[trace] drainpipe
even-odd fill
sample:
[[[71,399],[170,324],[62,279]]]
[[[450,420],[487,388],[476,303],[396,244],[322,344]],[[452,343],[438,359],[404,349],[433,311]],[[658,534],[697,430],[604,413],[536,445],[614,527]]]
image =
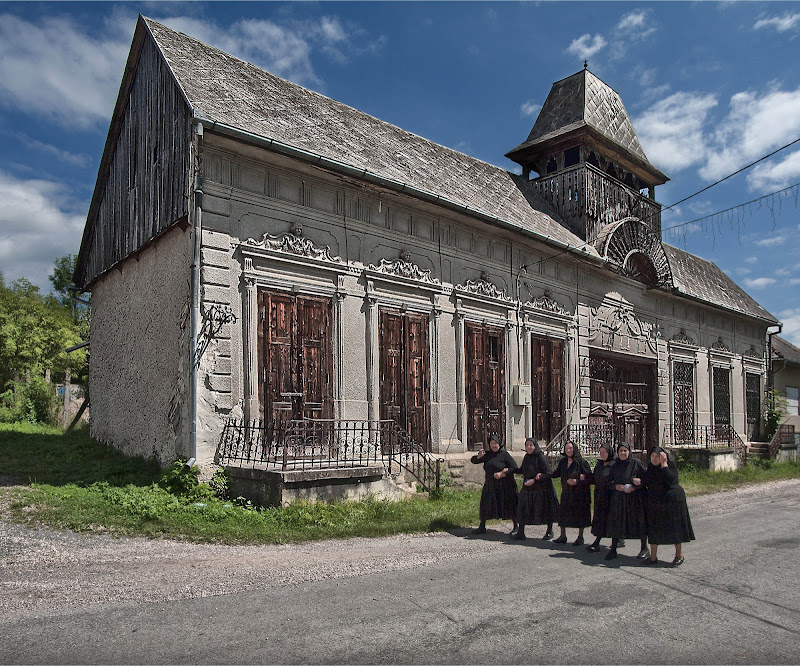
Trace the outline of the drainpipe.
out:
[[[767,389],[770,403],[769,407],[774,409],[774,396],[772,392],[774,387],[774,376],[772,364],[772,341],[773,335],[779,334],[782,330],[782,324],[778,323],[776,326],[778,330],[776,331],[769,331],[769,326],[767,330],[768,336],[768,356],[767,379]]]
[[[196,136],[194,157],[195,161],[193,191],[194,199],[193,234],[193,249],[191,269],[190,338],[190,357],[191,361],[190,378],[190,420],[191,424],[190,453],[191,458],[197,458],[197,431],[198,373],[199,359],[197,351],[198,347],[199,312],[200,302],[200,257],[202,229],[202,178],[200,169],[203,133],[203,125],[197,121],[194,127],[194,132]]]

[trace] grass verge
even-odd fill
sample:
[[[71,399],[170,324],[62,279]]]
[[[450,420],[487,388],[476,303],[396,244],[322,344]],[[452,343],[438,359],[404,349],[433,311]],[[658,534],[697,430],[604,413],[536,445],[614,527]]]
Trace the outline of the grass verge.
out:
[[[396,502],[377,499],[323,504],[296,503],[287,507],[258,509],[219,499],[205,483],[179,491],[165,481],[169,476],[153,461],[128,457],[91,439],[85,431],[66,433],[49,426],[25,424],[0,424],[0,487],[0,512],[12,520],[83,532],[95,532],[233,544],[283,543],[336,538],[384,536],[393,534],[451,530],[478,523],[479,490],[446,488],[438,499],[417,498]],[[734,472],[681,471],[681,481],[689,496],[733,488],[744,484],[800,477],[800,463],[775,463],[758,461]]]

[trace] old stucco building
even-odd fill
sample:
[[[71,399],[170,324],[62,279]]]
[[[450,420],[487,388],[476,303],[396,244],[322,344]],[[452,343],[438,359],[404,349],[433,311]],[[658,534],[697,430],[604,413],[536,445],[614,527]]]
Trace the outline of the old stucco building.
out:
[[[618,94],[586,69],[555,83],[528,138],[507,154],[523,168],[519,176],[431,142],[275,76],[145,18],[140,17],[113,118],[81,246],[75,281],[92,294],[91,373],[92,434],[131,453],[157,456],[165,463],[179,455],[211,460],[228,417],[270,420],[277,414],[330,419],[394,419],[431,452],[466,451],[496,430],[515,449],[529,433],[548,443],[565,430],[607,425],[638,446],[690,437],[702,428],[734,431],[744,439],[759,427],[765,378],[766,329],[778,322],[711,263],[661,242],[660,209],[653,190],[667,178],[647,160]]]

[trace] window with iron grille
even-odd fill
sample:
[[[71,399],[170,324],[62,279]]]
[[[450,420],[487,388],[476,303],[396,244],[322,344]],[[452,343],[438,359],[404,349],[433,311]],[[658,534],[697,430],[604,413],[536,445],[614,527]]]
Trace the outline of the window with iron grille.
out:
[[[730,424],[730,369],[721,367],[713,367],[713,398],[714,420],[715,425],[726,425]]]
[[[754,425],[759,422],[761,413],[761,380],[760,375],[753,373],[746,373],[746,412],[747,424]]]
[[[796,416],[800,415],[800,387],[785,386],[785,390],[787,415],[792,416]]]

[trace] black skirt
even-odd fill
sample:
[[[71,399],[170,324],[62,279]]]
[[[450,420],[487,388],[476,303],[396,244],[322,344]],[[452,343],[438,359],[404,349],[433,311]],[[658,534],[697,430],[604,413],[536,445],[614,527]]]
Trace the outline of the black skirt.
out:
[[[481,496],[479,514],[481,522],[492,519],[501,519],[516,520],[518,502],[516,484],[512,476],[508,476],[500,479],[495,479],[490,475],[485,481]]]
[[[562,487],[559,516],[559,526],[566,527],[581,528],[591,526],[592,522],[590,506],[590,490],[588,486],[579,484],[574,487],[564,483]]]
[[[559,505],[552,482],[548,477],[528,487],[524,485],[519,493],[517,519],[518,524],[533,525],[551,524],[558,520]]]
[[[614,538],[635,538],[642,539],[648,535],[644,507],[644,491],[639,490],[628,494],[614,490],[611,497],[608,516],[607,536]]]
[[[597,537],[603,537],[610,536],[607,532],[608,515],[612,491],[609,487],[595,486],[594,496],[593,515],[591,526],[591,533]]]
[[[695,539],[686,501],[685,491],[679,486],[674,486],[667,491],[648,489],[647,494],[645,515],[647,523],[647,536],[650,543],[655,545],[684,543]]]

